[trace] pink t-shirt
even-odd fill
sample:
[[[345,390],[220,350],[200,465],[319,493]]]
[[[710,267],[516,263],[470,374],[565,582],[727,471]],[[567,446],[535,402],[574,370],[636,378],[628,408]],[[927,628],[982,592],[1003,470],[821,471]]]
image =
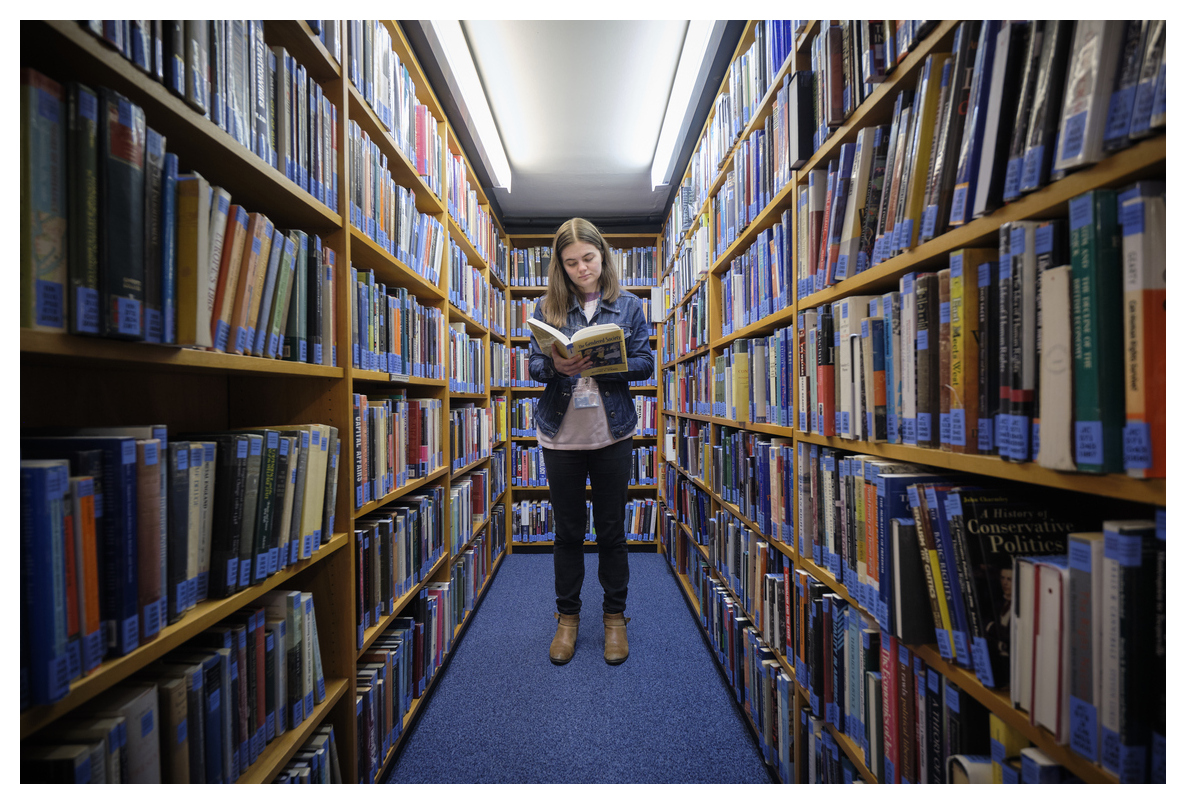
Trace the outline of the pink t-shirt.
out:
[[[634,437],[632,432],[619,440],[613,437],[609,427],[603,400],[599,400],[597,407],[589,408],[576,408],[575,397],[570,397],[570,402],[556,435],[550,438],[537,428],[537,440],[540,445],[551,449],[580,450],[598,449]],[[597,307],[600,296],[596,294],[586,300],[583,309],[586,320],[590,321]],[[592,383],[594,390],[598,390],[596,378],[589,378],[588,382]]]

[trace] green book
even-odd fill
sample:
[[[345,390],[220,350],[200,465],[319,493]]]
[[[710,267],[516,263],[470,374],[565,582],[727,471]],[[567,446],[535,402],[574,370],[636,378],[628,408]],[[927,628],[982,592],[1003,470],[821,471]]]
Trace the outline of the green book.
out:
[[[21,71],[20,205],[21,209],[20,256],[21,264],[20,327],[50,331],[65,332],[66,316],[67,241],[66,174],[64,170],[64,95],[61,85],[30,68]]]
[[[1080,472],[1111,473],[1123,471],[1123,429],[1125,422],[1123,331],[1123,279],[1115,191],[1104,189],[1087,192],[1072,199],[1070,203],[1074,409],[1075,461]]]
[[[294,275],[290,280],[294,283],[290,292],[282,355],[283,360],[297,362],[306,362],[307,353],[306,326],[308,285],[307,280],[307,263],[308,235],[298,230],[291,230],[285,234],[296,239],[296,247]]]

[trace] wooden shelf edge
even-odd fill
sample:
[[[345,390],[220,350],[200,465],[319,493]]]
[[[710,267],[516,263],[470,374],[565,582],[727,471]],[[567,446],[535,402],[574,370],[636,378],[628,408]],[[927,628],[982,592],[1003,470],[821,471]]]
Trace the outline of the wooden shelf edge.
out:
[[[20,332],[20,351],[23,356],[41,356],[173,369],[203,373],[221,373],[336,378],[343,378],[345,369],[339,367],[331,367],[251,356],[221,353],[166,345],[101,338],[93,338],[69,334],[31,330],[22,328]]]
[[[820,436],[796,432],[794,436],[796,440],[823,446],[957,471],[992,477],[1002,480],[1115,498],[1164,507],[1166,503],[1164,479],[1136,479],[1123,475],[1101,475],[1053,471],[1031,462],[1013,463],[992,455],[972,455],[904,445],[851,441],[836,437]]]
[[[164,627],[157,638],[124,656],[107,660],[90,674],[72,682],[69,695],[54,704],[32,707],[21,714],[20,740],[24,739],[119,683],[225,618],[329,556],[348,543],[349,533],[337,533],[310,557],[272,575],[264,581],[226,598],[205,600],[199,603],[175,624]]]
[[[347,226],[350,239],[352,259],[357,256],[354,252],[354,246],[361,246],[366,262],[374,259],[379,265],[362,265],[363,269],[381,266],[383,270],[393,271],[396,278],[400,279],[408,290],[426,294],[433,301],[446,301],[446,295],[440,288],[418,273],[381,247],[358,227],[352,223]]]
[[[240,784],[263,784],[271,782],[275,777],[308,740],[313,731],[321,725],[329,711],[345,694],[349,687],[348,679],[326,679],[324,701],[315,706],[313,713],[295,728],[291,728],[268,744],[262,755],[236,781]]]
[[[471,267],[475,267],[481,270],[488,270],[488,265],[475,246],[450,212],[446,216],[448,220],[448,233],[451,238],[460,245]]]
[[[352,368],[351,380],[395,383],[408,386],[445,387],[449,382],[445,379],[438,379],[428,378],[411,375],[397,375],[380,371]]]
[[[410,492],[445,476],[450,470],[445,466],[437,469],[424,478],[417,478],[397,488],[380,499],[370,501],[354,511],[353,517],[357,519],[387,504],[396,500]]]
[[[391,613],[385,614],[373,625],[365,629],[362,647],[356,650],[355,659],[356,663],[360,658],[370,647],[381,633],[389,627],[394,618],[400,616],[405,606],[414,599],[419,592],[443,564],[449,560],[449,554],[443,551],[441,555],[425,573],[421,581],[417,582],[411,589],[396,599]]]
[[[477,330],[477,337],[491,334],[490,329],[475,318],[470,314],[458,308],[452,301],[448,301],[448,311],[452,324],[455,320],[459,320],[465,324],[467,329],[467,333],[472,337],[476,334],[471,332],[470,327]]]
[[[488,455],[479,458],[476,460],[458,469],[451,472],[451,479],[454,479],[477,467],[487,461],[492,457]]]

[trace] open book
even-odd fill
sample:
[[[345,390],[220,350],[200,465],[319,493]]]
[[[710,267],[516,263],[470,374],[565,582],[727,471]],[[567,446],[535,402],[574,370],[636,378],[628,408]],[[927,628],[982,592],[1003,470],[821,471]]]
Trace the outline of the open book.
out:
[[[571,358],[580,354],[591,358],[592,366],[582,372],[582,376],[590,376],[627,370],[625,339],[623,329],[618,324],[601,324],[582,328],[569,338],[547,323],[530,318],[527,322],[534,335],[541,351],[550,357],[552,353],[552,344],[556,345],[559,352]]]

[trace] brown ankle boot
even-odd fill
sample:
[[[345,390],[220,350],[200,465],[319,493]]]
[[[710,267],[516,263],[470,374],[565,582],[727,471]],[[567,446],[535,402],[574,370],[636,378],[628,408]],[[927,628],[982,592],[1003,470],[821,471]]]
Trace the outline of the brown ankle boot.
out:
[[[560,665],[567,663],[574,654],[579,622],[579,614],[570,615],[557,613],[558,627],[550,648],[549,657],[553,664]]]
[[[605,642],[604,657],[607,664],[616,665],[623,663],[628,657],[629,651],[625,626],[630,620],[620,613],[603,613],[603,621],[605,629]]]

